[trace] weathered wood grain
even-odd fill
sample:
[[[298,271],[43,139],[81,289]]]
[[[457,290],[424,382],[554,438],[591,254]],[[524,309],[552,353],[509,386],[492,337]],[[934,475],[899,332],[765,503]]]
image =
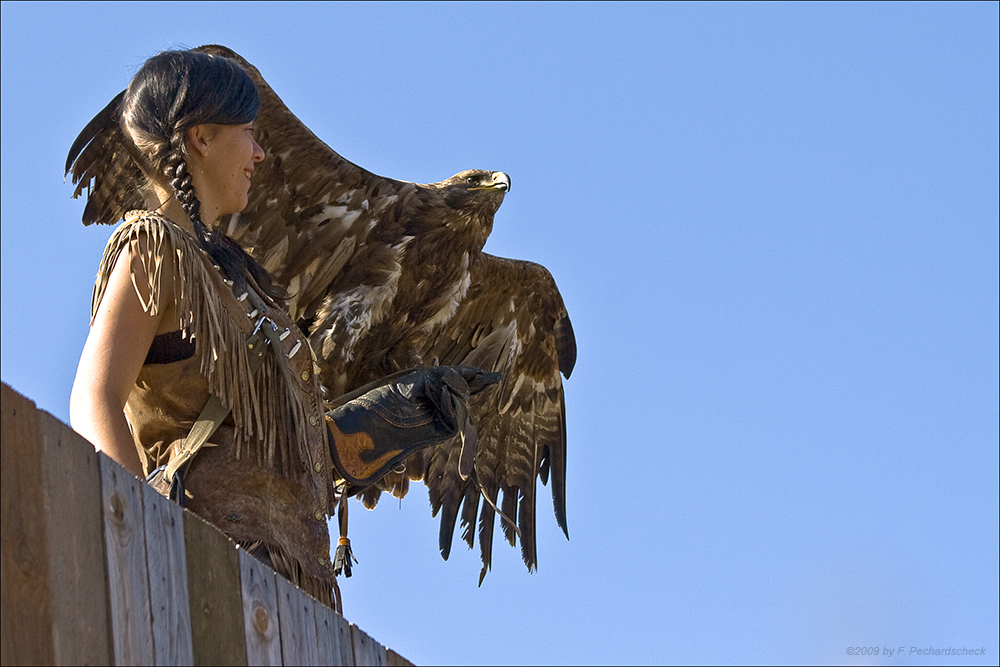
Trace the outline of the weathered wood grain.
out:
[[[0,491],[2,498],[2,664],[235,664],[253,664],[408,665],[412,664],[248,555],[214,527],[163,498],[104,455],[96,453],[89,442],[4,384],[2,397]]]
[[[131,474],[107,456],[98,453],[102,492],[102,518],[104,530],[112,637],[113,660],[116,665],[154,665],[154,653],[142,501],[142,483]]]
[[[187,557],[188,591],[191,611],[192,645],[195,665],[247,665],[247,659],[240,585],[240,566],[235,544],[220,531],[189,511],[184,511],[185,552]]]
[[[56,593],[52,599],[54,665],[102,665],[111,663],[111,638],[108,617],[109,612],[101,508],[101,488],[98,456],[92,444],[50,414],[38,410],[38,422],[42,446],[42,467],[51,590]]]
[[[319,603],[307,595],[284,577],[276,576],[278,604],[283,665],[318,665],[315,608]]]
[[[3,576],[0,591],[0,660],[4,664],[53,664],[54,658],[52,631],[53,627],[45,509],[43,505],[43,475],[41,467],[42,455],[35,404],[3,383],[0,399],[0,510],[2,517],[0,524],[0,570]]]
[[[358,662],[355,656],[351,630],[351,624],[341,615],[337,613],[336,620],[336,628],[342,659],[344,665],[360,665],[365,663]]]
[[[248,665],[282,665],[282,660],[279,612],[274,571],[250,555],[240,548],[239,553],[244,627]]]
[[[171,665],[192,664],[193,656],[187,570],[183,523],[183,511],[177,504],[162,496],[149,486],[143,483],[142,488],[146,543],[155,663],[159,665]]]
[[[385,647],[374,640],[366,633],[352,623],[350,626],[352,640],[354,649],[355,663],[358,665],[370,665],[385,666],[387,663],[387,655]]]
[[[317,602],[315,606],[316,624],[319,664],[347,667],[354,665],[353,654],[353,648],[347,640],[350,636],[349,625],[343,618],[332,609]]]
[[[414,667],[413,663],[408,660],[391,649],[387,648],[386,650],[387,656],[387,665],[390,667]]]

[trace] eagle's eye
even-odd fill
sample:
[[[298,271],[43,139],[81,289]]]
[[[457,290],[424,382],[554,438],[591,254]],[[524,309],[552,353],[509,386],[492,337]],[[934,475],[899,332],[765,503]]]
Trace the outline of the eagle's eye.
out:
[[[466,177],[466,182],[470,184],[473,184],[478,182],[478,177],[474,175]]]

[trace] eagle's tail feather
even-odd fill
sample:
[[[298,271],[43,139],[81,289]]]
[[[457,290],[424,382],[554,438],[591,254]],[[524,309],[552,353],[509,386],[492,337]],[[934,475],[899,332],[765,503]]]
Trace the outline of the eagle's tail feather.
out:
[[[475,541],[475,532],[476,520],[479,508],[479,499],[480,495],[478,485],[474,478],[468,479],[465,493],[462,512],[461,525],[463,529],[462,534],[462,538],[467,544],[470,549],[473,548]]]

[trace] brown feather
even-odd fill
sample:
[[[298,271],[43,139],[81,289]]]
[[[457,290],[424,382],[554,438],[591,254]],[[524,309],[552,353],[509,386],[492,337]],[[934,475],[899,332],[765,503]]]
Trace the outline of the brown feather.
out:
[[[479,432],[474,476],[463,480],[457,471],[461,445],[451,441],[420,453],[406,462],[407,470],[364,493],[364,505],[373,508],[382,489],[402,497],[410,479],[425,481],[434,517],[440,514],[439,548],[447,559],[460,507],[464,541],[473,546],[477,513],[484,574],[490,568],[495,511],[486,501],[479,512],[480,488],[494,504],[503,491],[501,512],[519,526],[524,560],[530,571],[537,565],[535,538],[535,479],[551,480],[556,522],[566,532],[565,499],[566,430],[561,373],[569,378],[576,358],[575,338],[562,299],[549,272],[537,264],[494,257],[481,252],[510,183],[505,173],[476,170],[464,171],[436,184],[415,184],[375,175],[341,157],[297,119],[251,65],[226,47],[205,45],[198,50],[236,59],[257,83],[262,103],[254,134],[267,155],[255,171],[246,210],[220,221],[221,230],[248,248],[290,296],[288,310],[309,333],[323,381],[334,397],[401,368],[429,364],[435,357],[443,364],[468,364],[504,374],[499,387],[472,398],[470,412]],[[79,194],[85,186],[92,186],[84,222],[115,222],[128,207],[136,207],[141,176],[120,134],[114,101],[80,135],[68,159]],[[504,536],[515,546],[518,529],[501,519]]]
[[[558,525],[566,533],[565,496],[565,412],[560,372],[569,377],[577,354],[572,328],[556,285],[543,266],[481,254],[503,194],[480,190],[478,200],[458,201],[452,187],[469,171],[437,184],[422,185],[376,176],[342,158],[308,130],[281,102],[254,68],[228,50],[216,51],[241,61],[258,83],[262,99],[257,138],[269,156],[258,168],[247,215],[259,218],[243,225],[245,243],[267,249],[282,248],[281,256],[272,255],[266,266],[280,283],[293,290],[292,312],[310,325],[311,340],[322,355],[323,382],[337,394],[404,367],[429,363],[435,356],[442,364],[468,364],[504,372],[502,387],[474,400],[469,408],[480,433],[475,475],[493,501],[504,487],[504,515],[519,523],[524,561],[531,570],[537,562],[534,534],[535,480],[544,470],[552,475],[553,502]],[[471,545],[480,492],[473,480],[460,480],[456,444],[446,444],[408,463],[407,477],[425,480],[434,517],[440,513],[439,547],[444,558],[449,556],[454,528],[462,505],[463,538]],[[354,314],[345,305],[345,295],[357,293],[359,285],[386,286],[397,272],[401,277],[391,306]],[[451,317],[428,329],[425,324],[441,311],[449,286],[462,279],[460,271],[443,272],[441,267],[458,267],[467,252],[469,287]],[[489,567],[493,512],[485,503],[479,518],[484,567]],[[501,520],[508,542],[516,544],[515,528]],[[376,503],[376,493],[368,493],[365,505]],[[376,321],[363,330],[362,316]],[[393,250],[412,236],[402,252]]]

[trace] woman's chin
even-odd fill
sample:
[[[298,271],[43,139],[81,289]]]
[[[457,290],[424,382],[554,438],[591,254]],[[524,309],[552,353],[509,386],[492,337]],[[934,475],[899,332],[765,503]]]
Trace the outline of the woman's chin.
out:
[[[220,217],[222,216],[234,214],[242,212],[247,206],[249,201],[247,196],[243,196],[242,198],[233,202],[232,206],[228,207],[223,211],[221,212]]]

